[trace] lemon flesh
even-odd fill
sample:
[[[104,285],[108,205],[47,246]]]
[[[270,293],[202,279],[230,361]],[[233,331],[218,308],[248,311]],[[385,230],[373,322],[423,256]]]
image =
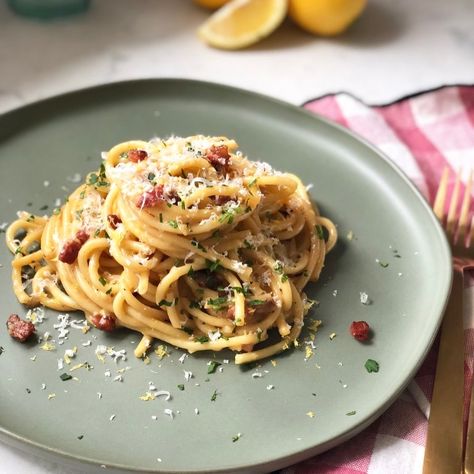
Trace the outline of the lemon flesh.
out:
[[[224,49],[240,49],[255,43],[273,32],[283,21],[287,12],[287,0],[232,0],[212,15],[198,30],[199,37],[208,44],[214,47]]]

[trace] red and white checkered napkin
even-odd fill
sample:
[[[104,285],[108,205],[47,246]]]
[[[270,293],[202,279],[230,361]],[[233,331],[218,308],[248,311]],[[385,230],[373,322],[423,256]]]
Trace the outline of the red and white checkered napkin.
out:
[[[402,169],[428,200],[432,203],[444,166],[450,166],[453,175],[461,168],[465,170],[464,183],[467,179],[468,170],[474,170],[474,87],[456,87],[452,86],[425,93],[383,107],[370,107],[347,94],[330,95],[310,102],[305,105],[307,109],[324,116],[356,132],[377,146]],[[325,474],[329,473],[346,474],[364,473],[377,474],[421,474],[437,354],[436,342],[410,386],[389,409],[367,429],[349,441],[327,452],[284,470],[283,474]],[[466,406],[469,402],[474,358],[474,272],[466,280],[464,311],[465,345],[465,394]]]

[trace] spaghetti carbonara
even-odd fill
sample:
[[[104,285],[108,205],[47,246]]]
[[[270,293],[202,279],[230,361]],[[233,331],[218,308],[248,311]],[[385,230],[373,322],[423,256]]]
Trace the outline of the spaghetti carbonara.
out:
[[[144,335],[134,353],[141,358],[155,338],[191,352],[229,348],[237,352],[234,362],[241,364],[268,357],[285,349],[299,336],[309,304],[302,290],[307,283],[318,279],[327,253],[335,244],[337,236],[334,224],[320,215],[309,199],[305,187],[296,175],[275,171],[266,163],[249,161],[237,148],[236,142],[224,137],[198,136],[123,142],[105,153],[99,170],[88,175],[85,181],[51,217],[31,215],[23,211],[7,230],[7,243],[13,254],[13,288],[19,301],[29,306],[43,305],[61,311],[82,310],[91,324],[108,332],[122,325]]]

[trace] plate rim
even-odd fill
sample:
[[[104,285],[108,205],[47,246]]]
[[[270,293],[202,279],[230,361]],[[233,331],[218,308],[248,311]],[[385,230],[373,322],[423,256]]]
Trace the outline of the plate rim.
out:
[[[357,133],[315,112],[307,110],[304,104],[300,106],[268,95],[242,88],[216,82],[184,78],[164,77],[166,78],[148,78],[114,81],[73,89],[24,104],[0,113],[0,124],[11,117],[23,114],[30,109],[48,106],[48,103],[60,102],[76,95],[91,93],[114,88],[129,87],[135,84],[157,86],[165,84],[208,88],[255,98],[303,115],[312,120],[319,121],[345,135],[367,148],[390,168],[409,188],[413,196],[421,204],[437,235],[443,252],[440,256],[440,265],[446,267],[442,273],[444,294],[432,333],[427,344],[417,358],[415,363],[395,392],[358,423],[355,427],[347,429],[328,441],[275,458],[268,459],[259,463],[243,464],[215,469],[189,469],[184,472],[195,474],[209,472],[220,474],[241,471],[267,469],[275,470],[317,455],[343,443],[355,436],[372,423],[393,404],[412,379],[425,359],[432,346],[438,332],[451,290],[453,272],[450,247],[443,230],[426,199],[401,168],[396,164],[379,148]],[[35,455],[55,456],[56,460],[69,461],[77,465],[85,463],[97,468],[103,465],[102,461],[84,456],[72,454],[57,448],[46,445],[10,431],[0,425],[0,440],[7,445],[25,451],[32,447]],[[131,468],[122,464],[106,463],[106,467],[125,472],[147,472],[160,473],[164,472],[177,473],[183,470],[148,469],[137,467]]]

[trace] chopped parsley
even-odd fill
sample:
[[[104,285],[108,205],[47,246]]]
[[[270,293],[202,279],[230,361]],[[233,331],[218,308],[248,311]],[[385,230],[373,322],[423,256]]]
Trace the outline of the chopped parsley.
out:
[[[281,277],[281,282],[284,283],[287,281],[288,281],[288,276],[287,274],[283,274]]]
[[[238,434],[232,437],[232,442],[236,442],[240,439],[241,435],[241,433],[238,433]]]
[[[64,373],[60,375],[60,379],[63,381],[67,381],[72,379],[73,378],[70,374],[66,373]]]
[[[279,274],[282,274],[283,272],[283,266],[281,262],[277,261],[274,266],[274,270]]]
[[[377,373],[379,370],[379,363],[376,361],[372,359],[368,359],[365,363],[365,365],[364,365],[368,373]]]
[[[4,350],[4,349],[1,345],[0,347],[0,355],[3,354]]]
[[[196,240],[192,240],[191,243],[192,246],[197,248],[203,252],[206,252],[206,249],[201,245],[199,241]]]
[[[217,367],[221,365],[221,363],[216,361],[210,361],[208,364],[208,369],[207,373],[210,374],[212,374],[216,372]]]
[[[53,215],[58,215],[60,212],[60,208],[55,208],[53,211]]]
[[[228,303],[227,297],[219,297],[212,299],[213,298],[209,298],[206,303],[210,306],[215,306],[213,307],[219,308],[223,306],[226,306]]]
[[[346,416],[352,416],[356,414],[356,411],[354,410],[352,411],[351,411],[347,413],[346,412]]]
[[[184,384],[178,384],[177,387],[180,391],[184,391],[185,389]]]
[[[88,179],[87,184],[92,185],[96,187],[101,187],[108,186],[109,184],[106,178],[105,167],[106,166],[102,163],[99,170],[99,174],[93,173],[90,174]]]
[[[387,268],[389,265],[389,263],[380,261],[379,259],[378,261],[379,265],[383,268]]]
[[[219,229],[217,229],[212,233],[211,237],[214,238],[221,238],[222,236],[222,235]]]
[[[85,197],[85,191],[83,191],[85,190],[81,191],[80,195],[80,199],[84,199]]]
[[[178,224],[176,220],[169,220],[168,223],[172,228],[176,229],[178,228]]]
[[[234,291],[236,293],[240,293],[244,295],[244,297],[246,297],[250,295],[250,291],[248,287],[249,286],[241,286],[243,287],[235,286],[231,286],[230,289]],[[220,288],[217,289],[220,290]]]
[[[214,261],[213,261],[206,259],[206,265],[208,269],[212,272],[213,272],[219,269],[221,266],[220,260],[218,259]]]
[[[248,301],[248,305],[252,307],[254,307],[266,303],[264,302],[266,301],[262,300],[255,299],[253,300]]]
[[[315,228],[315,232],[319,240],[324,240],[324,234],[323,229],[321,225],[316,225]]]
[[[187,275],[191,277],[194,277],[192,276],[196,273],[195,272],[193,268],[192,265],[191,265],[188,271]]]
[[[249,182],[248,187],[254,186],[253,185],[257,182],[257,178],[254,178]]]
[[[182,330],[186,333],[190,335],[194,332],[193,331],[191,328],[184,326],[182,326],[181,329]]]
[[[158,307],[165,306],[169,307],[173,306],[173,301],[170,301],[163,299],[158,303]]]
[[[107,295],[110,295],[112,292],[112,287],[110,287],[106,292]]]
[[[79,440],[82,440],[84,437],[84,435],[81,435],[77,436],[78,441]]]
[[[195,300],[191,300],[193,301],[190,301],[189,306],[191,309],[200,309],[201,307],[200,302]]]
[[[101,284],[103,286],[105,286],[107,284],[107,280],[102,276],[100,276],[98,280]]]
[[[236,207],[238,208],[230,208],[228,209],[224,212],[223,213],[219,219],[219,222],[222,223],[232,224],[234,220],[234,216],[241,211],[240,207]]]
[[[44,205],[38,209],[41,211],[46,210],[47,210],[49,206],[48,205]]]
[[[155,174],[151,172],[149,174],[148,172],[147,178],[149,181],[153,181],[155,178]]]
[[[203,344],[209,341],[209,338],[206,336],[199,336],[194,338],[194,341]]]
[[[215,401],[217,397],[218,393],[217,390],[214,390],[213,394],[212,395],[210,400],[213,401]]]

